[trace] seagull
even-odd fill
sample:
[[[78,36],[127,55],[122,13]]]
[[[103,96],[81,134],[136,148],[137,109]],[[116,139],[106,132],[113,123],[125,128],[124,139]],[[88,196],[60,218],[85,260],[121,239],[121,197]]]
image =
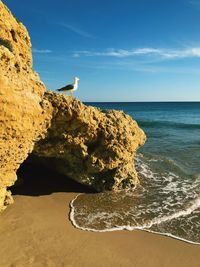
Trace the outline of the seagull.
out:
[[[78,88],[78,81],[81,80],[77,77],[75,77],[73,83],[74,84],[70,84],[63,87],[59,89],[57,89],[57,91],[66,92],[71,92],[71,93],[77,90]]]

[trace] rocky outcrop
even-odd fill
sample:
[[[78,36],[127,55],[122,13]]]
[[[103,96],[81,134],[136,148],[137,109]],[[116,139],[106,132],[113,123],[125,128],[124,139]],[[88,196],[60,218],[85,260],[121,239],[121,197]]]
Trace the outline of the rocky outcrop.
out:
[[[137,148],[145,142],[145,135],[132,118],[120,111],[102,111],[96,108],[86,106],[73,97],[46,91],[44,85],[40,80],[38,76],[32,69],[31,43],[27,30],[20,22],[15,19],[5,5],[0,0],[0,123],[0,211],[13,201],[11,195],[7,188],[14,184],[17,178],[15,173],[22,163],[31,152],[43,163],[47,163],[74,180],[93,187],[97,190],[117,190],[123,188],[127,188],[138,183],[137,173],[134,168],[133,161]]]
[[[32,60],[30,39],[27,31],[25,27],[13,17],[11,13],[4,4],[0,0],[0,210],[4,208],[8,203],[12,202],[11,194],[7,191],[7,187],[13,185],[16,179],[16,171],[32,150],[35,142],[43,136],[48,126],[50,119],[50,114],[45,114],[43,108],[44,104],[42,100],[45,88],[38,76],[32,69]]]
[[[86,106],[79,101],[69,96],[60,95],[52,92],[45,92],[44,99],[53,105],[53,109],[51,126],[48,130],[46,138],[36,143],[34,149],[33,153],[38,156],[43,158],[43,161],[48,163],[48,166],[53,166],[59,171],[63,173],[67,176],[81,183],[92,187],[99,191],[106,190],[117,190],[130,187],[138,183],[137,174],[134,167],[133,161],[137,148],[145,142],[145,135],[134,120],[129,116],[119,111],[110,110],[106,111],[102,111],[96,108]]]

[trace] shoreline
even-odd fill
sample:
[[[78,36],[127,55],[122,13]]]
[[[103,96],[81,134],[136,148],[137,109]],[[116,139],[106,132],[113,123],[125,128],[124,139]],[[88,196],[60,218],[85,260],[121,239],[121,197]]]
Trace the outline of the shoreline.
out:
[[[187,266],[195,267],[199,266],[200,256],[200,246],[193,245],[176,239],[158,234],[149,233],[145,231],[117,231],[100,233],[76,229],[71,223],[68,218],[70,208],[69,203],[78,194],[73,192],[61,192],[38,196],[34,196],[16,195],[14,204],[7,208],[0,216],[0,245],[1,249],[0,256],[0,266],[4,267],[11,266],[81,266],[121,266],[148,266],[150,267],[171,266],[178,267]]]
[[[78,225],[74,217],[74,213],[75,213],[73,204],[79,196],[81,194],[77,194],[70,202],[69,205],[70,209],[69,214],[69,219],[71,223],[74,227],[83,231],[96,232],[103,233],[107,232],[124,231],[144,231],[150,233],[156,234],[169,237],[184,242],[195,245],[200,245],[200,243],[191,241],[174,235],[169,233],[155,232],[157,231],[149,230],[148,228],[144,227],[140,226],[142,227],[127,226],[127,225],[116,227],[100,230],[89,228],[85,228]],[[182,213],[185,212],[184,210]],[[154,224],[153,222],[152,226]],[[169,217],[171,217],[170,215]]]

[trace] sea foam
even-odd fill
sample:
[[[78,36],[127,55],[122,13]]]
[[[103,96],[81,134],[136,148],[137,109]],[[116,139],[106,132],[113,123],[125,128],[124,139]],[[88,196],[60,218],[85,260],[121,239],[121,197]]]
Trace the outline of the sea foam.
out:
[[[181,179],[180,177],[172,172],[164,173],[163,172],[161,177],[159,172],[156,172],[151,169],[151,164],[156,164],[164,159],[146,158],[141,153],[137,159],[137,163],[138,171],[142,181],[141,189],[128,192],[120,193],[120,195],[106,193],[106,195],[96,194],[89,196],[89,203],[88,200],[84,203],[84,195],[82,194],[77,195],[75,199],[71,201],[70,220],[75,227],[84,230],[98,232],[104,232],[124,230],[132,231],[135,230],[142,230],[168,236],[187,242],[194,244],[199,244],[200,241],[192,240],[193,238],[181,236],[180,234],[174,234],[176,227],[176,220],[178,226],[178,220],[185,218],[181,222],[185,228],[184,233],[187,232],[187,227],[190,227],[190,231],[192,226],[189,224],[184,225],[183,223],[187,217],[191,215],[200,208],[200,187],[199,182]],[[106,197],[111,199],[110,205],[114,207],[107,211],[107,207],[104,202]],[[89,205],[90,199],[98,204],[90,210],[87,210],[87,205]],[[123,208],[119,209],[117,204],[118,199]],[[172,224],[172,229],[168,229],[171,222],[175,223],[175,228]],[[103,227],[96,223],[102,222]],[[122,205],[124,198],[126,206]],[[131,202],[133,198],[133,207]],[[116,221],[120,221],[119,225]],[[149,198],[150,203],[147,202]],[[197,231],[199,226],[197,224]],[[161,199],[160,203],[157,202]]]

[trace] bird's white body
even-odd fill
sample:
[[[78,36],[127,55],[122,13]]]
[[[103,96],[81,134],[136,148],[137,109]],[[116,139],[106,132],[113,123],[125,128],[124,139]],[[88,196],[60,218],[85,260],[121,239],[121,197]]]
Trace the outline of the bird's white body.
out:
[[[77,77],[74,78],[73,86],[74,88],[70,90],[69,91],[69,92],[73,92],[77,90],[78,88],[78,84],[79,78]]]
[[[77,90],[78,88],[78,81],[81,80],[77,77],[75,77],[73,83],[65,86],[59,89],[57,89],[57,91],[62,92],[71,92],[71,93]]]

